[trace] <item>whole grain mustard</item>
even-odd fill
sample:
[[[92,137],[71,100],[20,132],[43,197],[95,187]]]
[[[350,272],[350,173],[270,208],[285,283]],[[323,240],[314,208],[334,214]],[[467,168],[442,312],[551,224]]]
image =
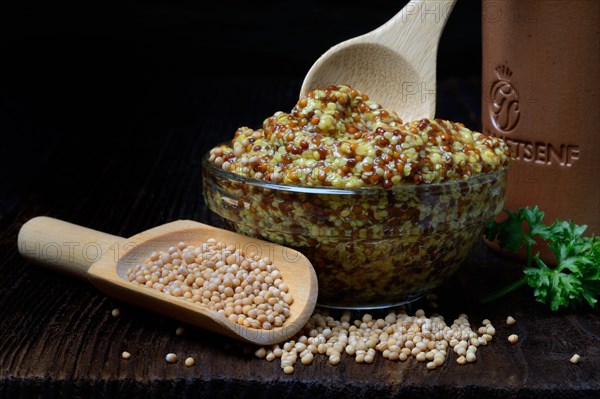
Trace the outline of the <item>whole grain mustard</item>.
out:
[[[342,85],[310,92],[307,97],[300,99],[290,113],[278,112],[265,120],[261,129],[254,130],[248,127],[239,128],[230,144],[221,145],[211,150],[210,160],[225,170],[244,176],[279,183],[296,185],[346,187],[381,186],[388,188],[401,184],[437,183],[468,178],[473,175],[494,171],[508,165],[511,151],[503,140],[469,130],[462,124],[439,119],[425,119],[404,123],[397,114],[370,100],[368,96],[348,86]]]

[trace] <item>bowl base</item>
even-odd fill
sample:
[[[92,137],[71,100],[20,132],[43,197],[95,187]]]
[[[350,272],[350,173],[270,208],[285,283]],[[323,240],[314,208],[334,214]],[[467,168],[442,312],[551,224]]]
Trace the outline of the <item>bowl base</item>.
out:
[[[404,305],[409,305],[421,299],[426,296],[429,292],[420,292],[420,293],[412,295],[399,301],[393,301],[380,303],[350,304],[337,303],[322,301],[317,300],[317,307],[332,309],[347,310],[371,310],[392,308]]]

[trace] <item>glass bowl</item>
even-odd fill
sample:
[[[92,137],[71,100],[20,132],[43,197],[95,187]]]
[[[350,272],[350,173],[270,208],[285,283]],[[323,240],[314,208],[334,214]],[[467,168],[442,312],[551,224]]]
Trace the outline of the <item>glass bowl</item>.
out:
[[[208,207],[222,218],[226,227],[238,232],[296,249],[305,255],[312,263],[317,274],[319,287],[318,305],[348,309],[369,309],[393,306],[413,301],[425,295],[455,273],[481,235],[485,222],[501,211],[504,203],[506,184],[506,169],[474,176],[469,179],[436,184],[404,185],[391,188],[374,187],[349,189],[339,188],[284,185],[241,176],[223,169],[210,162],[207,155],[203,160],[203,194]]]

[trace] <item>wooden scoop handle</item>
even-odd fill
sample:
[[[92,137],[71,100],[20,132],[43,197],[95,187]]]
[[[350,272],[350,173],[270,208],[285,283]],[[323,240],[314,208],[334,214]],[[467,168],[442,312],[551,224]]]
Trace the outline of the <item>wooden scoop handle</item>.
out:
[[[125,240],[124,238],[108,234],[49,217],[40,216],[32,219],[23,225],[19,232],[18,239],[18,249],[21,255],[29,261],[53,269],[57,270],[81,279],[87,279],[87,272],[90,266],[108,252],[113,251],[115,256],[115,261],[118,260],[119,249]]]

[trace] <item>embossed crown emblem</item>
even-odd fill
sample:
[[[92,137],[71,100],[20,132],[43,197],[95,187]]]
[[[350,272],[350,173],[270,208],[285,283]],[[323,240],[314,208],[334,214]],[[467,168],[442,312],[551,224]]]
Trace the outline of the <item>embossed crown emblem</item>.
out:
[[[511,69],[505,64],[506,65],[501,65],[496,67],[495,70],[497,75],[499,79],[509,80],[512,77],[513,73]]]

